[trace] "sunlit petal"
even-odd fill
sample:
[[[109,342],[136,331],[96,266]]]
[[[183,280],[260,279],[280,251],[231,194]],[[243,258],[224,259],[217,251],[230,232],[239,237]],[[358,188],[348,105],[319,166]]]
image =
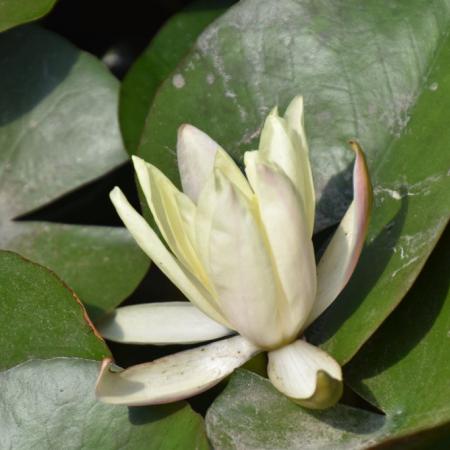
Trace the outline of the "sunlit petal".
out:
[[[123,222],[141,248],[161,270],[180,290],[189,300],[211,318],[222,324],[227,325],[226,321],[223,317],[211,298],[209,294],[198,281],[186,270],[182,267],[164,245],[142,216],[131,206],[119,188],[115,187],[110,194],[110,198]]]
[[[220,170],[216,170],[214,179],[208,186],[208,195],[203,193],[199,203],[199,228],[198,239],[203,241],[205,263],[219,299],[221,309],[234,329],[262,347],[271,347],[278,344],[282,335],[277,301],[280,294],[269,254],[255,209],[256,205],[237,189]]]
[[[246,170],[256,195],[261,219],[268,239],[274,261],[274,268],[280,281],[285,301],[280,302],[279,306],[283,321],[283,330],[290,339],[295,338],[309,315],[316,293],[316,268],[313,245],[310,237],[305,215],[302,204],[299,200],[297,191],[288,177],[280,170],[272,164],[265,162],[259,158],[259,152],[250,152],[246,157]]]
[[[187,398],[200,393],[215,385],[261,350],[241,336],[231,338],[193,349],[174,354],[151,362],[138,365],[122,370],[112,366],[110,359],[105,359],[97,382],[96,391],[97,398],[106,403],[133,406],[168,403]]]
[[[264,158],[278,165],[286,174],[291,180],[297,190],[307,217],[308,228],[310,236],[312,235],[314,223],[315,205],[314,189],[308,153],[308,149],[305,136],[303,129],[303,102],[301,97],[297,97],[289,106],[287,110],[284,118],[279,117],[276,111],[271,113],[267,118],[261,133],[259,151]]]
[[[186,195],[179,191],[167,177],[156,167],[133,155],[133,162],[139,182],[156,223],[168,245],[177,258],[203,285],[206,289],[210,291],[210,282],[197,254],[194,241],[194,227],[195,205]]]

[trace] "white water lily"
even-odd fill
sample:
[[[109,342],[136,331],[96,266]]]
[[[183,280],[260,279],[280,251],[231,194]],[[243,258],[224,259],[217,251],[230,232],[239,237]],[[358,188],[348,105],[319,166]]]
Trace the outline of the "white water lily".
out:
[[[238,335],[122,370],[113,365],[109,358],[103,362],[96,389],[97,397],[107,403],[133,405],[167,403],[197,394],[216,384],[260,351],[268,351],[268,376],[277,389],[301,405],[313,408],[327,408],[338,400],[342,391],[342,372],[338,363],[325,352],[302,339],[303,332],[334,300],[349,280],[360,254],[366,233],[371,201],[371,186],[363,153],[355,142],[350,143],[356,155],[354,170],[354,199],[317,266],[312,241],[315,210],[315,196],[303,123],[303,99],[297,96],[281,118],[275,108],[266,119],[261,135],[259,150],[246,153],[244,158],[246,177],[226,152],[205,133],[188,124],[179,129],[177,148],[178,163],[183,192],[179,191],[166,176],[154,166],[137,157],[132,158],[141,188],[166,245],[162,242],[143,217],[136,212],[117,186],[111,193],[111,199],[122,220],[143,250],[191,302],[153,303],[119,308],[99,325],[99,329],[106,338],[117,342],[144,344],[188,344],[216,339],[233,334]]]

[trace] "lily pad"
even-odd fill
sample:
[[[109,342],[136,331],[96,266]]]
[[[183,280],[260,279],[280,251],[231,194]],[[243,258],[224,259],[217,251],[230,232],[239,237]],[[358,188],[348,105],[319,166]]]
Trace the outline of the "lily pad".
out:
[[[0,32],[21,24],[39,19],[48,13],[54,6],[57,0],[2,0],[0,3]]]
[[[356,270],[344,292],[308,332],[309,338],[323,347],[342,363],[347,362],[402,299],[415,280],[448,222],[450,215],[450,132],[443,119],[450,105],[444,92],[450,92],[450,39],[446,39],[435,57],[435,62],[424,84],[433,88],[423,90],[410,112],[408,124],[403,134],[385,150],[383,156],[372,165],[372,176],[374,184],[375,202],[366,244]]]
[[[178,67],[175,74],[163,84],[155,98],[148,116],[139,151],[140,155],[158,166],[178,183],[175,155],[176,128],[183,122],[190,122],[204,130],[231,152],[239,162],[244,151],[255,147],[263,118],[274,104],[284,107],[295,94],[304,93],[306,105],[306,130],[309,138],[315,183],[318,195],[316,231],[339,220],[351,197],[351,152],[347,150],[349,138],[357,138],[366,151],[376,196],[368,243],[351,284],[331,310],[308,331],[310,339],[320,344],[341,362],[348,361],[397,305],[413,283],[443,230],[450,214],[449,181],[447,170],[450,165],[449,134],[445,119],[449,106],[450,41],[448,35],[450,16],[450,1],[398,0],[360,3],[350,0],[332,2],[244,0],[231,8],[201,34],[189,55]]]
[[[2,213],[0,220],[0,247],[16,251],[52,269],[80,295],[81,299],[89,305],[93,313],[114,307],[133,291],[148,269],[148,261],[124,229],[34,222],[15,222],[15,218],[35,210],[107,173],[127,160],[127,154],[123,151],[117,117],[118,83],[102,64],[92,56],[80,51],[58,36],[34,26],[25,26],[0,35],[0,82],[3,91],[0,102],[0,202]]]
[[[314,178],[318,201],[316,232],[337,222],[344,212],[351,198],[351,174],[349,168],[352,156],[346,143],[351,138],[358,138],[366,152],[371,170],[383,159],[386,149],[403,131],[408,122],[410,109],[421,91],[429,88],[423,78],[428,74],[437,50],[446,38],[450,13],[450,2],[446,0],[386,0],[360,3],[352,0],[312,2],[305,0],[244,0],[232,7],[208,27],[199,37],[193,49],[158,91],[148,115],[138,154],[159,167],[175,182],[179,183],[175,157],[176,130],[181,124],[187,122],[201,128],[228,150],[237,161],[241,162],[243,152],[256,147],[263,119],[274,105],[284,108],[295,95],[304,94],[306,109],[306,129],[310,144]]]
[[[448,363],[450,356],[448,331],[450,327],[450,294],[447,276],[436,277],[436,273],[448,274],[449,264],[450,239],[447,235],[441,240],[414,286],[397,310],[391,315],[345,370],[345,379],[365,398],[384,411],[384,415],[340,404],[327,411],[309,411],[299,407],[276,391],[268,380],[246,371],[239,372],[234,376],[222,395],[214,402],[207,415],[207,429],[214,448],[222,450],[238,448],[255,449],[291,448],[322,449],[406,448],[410,449],[421,448],[446,449],[450,443],[450,409],[448,405],[450,370]]]
[[[30,359],[39,358],[53,358],[59,356],[81,357],[100,360],[110,354],[104,342],[98,335],[87,317],[85,309],[74,293],[66,286],[49,270],[12,252],[0,251],[0,347],[2,351],[0,371]]]
[[[170,74],[194,43],[198,35],[203,31],[206,26],[220,15],[235,1],[231,0],[198,0],[193,2],[169,19],[153,39],[150,44],[128,72],[122,84],[120,97],[119,114],[121,129],[126,149],[131,154],[136,153],[145,123],[146,116],[159,86]]]
[[[450,408],[448,400],[450,396],[450,344],[450,292],[449,287],[450,259],[450,233],[442,238],[410,292],[398,307],[350,363],[346,371],[346,375],[352,387],[367,400],[382,408],[386,413],[394,417],[396,425],[409,430],[447,425],[450,427]],[[399,337],[400,323],[402,331]]]
[[[27,450],[31,448],[86,449],[95,449],[165,450],[181,448],[207,450],[208,445],[203,426],[203,419],[193,412],[188,405],[181,403],[164,406],[131,408],[107,405],[96,401],[94,394],[94,386],[99,367],[98,362],[72,358],[58,358],[44,361],[40,360],[30,361],[0,374],[0,426],[2,430],[0,441],[1,448],[13,448],[19,450]]]

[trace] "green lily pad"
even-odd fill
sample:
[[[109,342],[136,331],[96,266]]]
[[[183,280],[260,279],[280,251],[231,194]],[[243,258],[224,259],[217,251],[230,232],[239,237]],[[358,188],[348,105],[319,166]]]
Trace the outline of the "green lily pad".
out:
[[[153,39],[150,44],[128,72],[122,83],[119,108],[119,118],[123,137],[126,149],[131,154],[136,153],[145,123],[146,116],[159,86],[170,74],[194,43],[196,38],[204,29],[210,23],[226,10],[235,1],[231,0],[198,0],[193,2],[169,19]]]
[[[54,6],[57,0],[2,0],[0,3],[0,32],[24,23],[39,19],[48,13]]]
[[[96,401],[94,394],[94,386],[99,367],[97,362],[72,358],[58,358],[44,361],[40,360],[30,361],[0,374],[0,426],[2,430],[0,444],[1,448],[12,448],[19,450],[28,450],[32,448],[85,449],[131,450],[208,449],[208,445],[204,431],[201,417],[194,413],[186,404],[178,403],[166,406],[130,408],[119,406],[106,405]]]
[[[0,363],[0,370],[4,370],[27,360],[37,358],[52,358],[60,356],[80,357],[100,360],[110,354],[104,342],[96,333],[86,314],[84,307],[73,292],[54,274],[47,269],[12,252],[0,251],[0,345],[2,356]]]
[[[436,52],[446,35],[450,13],[449,0],[388,0],[359,3],[353,0],[340,0],[332,2],[244,0],[232,7],[201,34],[191,52],[160,88],[149,111],[138,154],[158,166],[175,182],[179,183],[175,157],[176,130],[184,122],[190,123],[202,129],[227,149],[237,161],[241,163],[243,152],[256,147],[262,121],[272,107],[277,104],[283,109],[295,95],[303,94],[305,98],[307,135],[309,139],[315,184],[318,200],[316,231],[337,222],[344,212],[352,196],[350,164],[353,157],[346,144],[350,138],[357,138],[366,151],[371,169],[383,158],[386,148],[402,133],[409,119],[409,111],[420,91],[428,88],[423,78],[428,74]]]
[[[257,449],[289,448],[346,450],[371,448],[428,449],[446,449],[450,443],[450,410],[448,403],[450,392],[450,376],[448,334],[450,327],[450,293],[448,286],[450,239],[447,235],[439,243],[413,288],[398,308],[386,321],[345,369],[345,380],[364,397],[387,414],[383,415],[340,404],[327,411],[309,411],[297,406],[275,390],[268,380],[246,371],[241,371],[234,375],[224,392],[212,405],[206,417],[208,434],[214,447],[222,450],[238,448]]]
[[[450,216],[450,131],[446,125],[444,117],[449,107],[448,96],[442,93],[450,92],[450,39],[446,39],[435,57],[435,62],[424,84],[433,88],[422,91],[410,113],[408,124],[403,134],[384,151],[384,156],[373,164],[372,176],[374,184],[375,202],[366,244],[356,270],[347,287],[331,307],[311,328],[308,333],[310,339],[332,354],[341,363],[347,362],[402,299],[416,278],[444,229]]]
[[[201,34],[189,55],[178,67],[174,76],[165,81],[155,98],[147,119],[139,151],[140,156],[162,168],[171,179],[178,182],[175,154],[176,129],[182,122],[190,122],[206,131],[240,161],[244,151],[256,146],[261,124],[270,107],[277,103],[283,108],[295,94],[304,93],[306,105],[306,123],[316,188],[318,195],[316,230],[338,221],[351,197],[351,153],[347,148],[348,139],[356,137],[366,150],[375,190],[375,204],[367,245],[353,280],[336,304],[309,331],[310,339],[320,344],[341,362],[348,361],[401,300],[414,281],[444,228],[450,214],[449,181],[447,170],[450,165],[449,134],[445,119],[449,106],[450,41],[447,34],[450,18],[450,1],[398,0],[359,3],[352,0],[320,2],[282,0],[277,2],[245,0],[230,8]]]
[[[353,388],[369,401],[380,407],[389,415],[395,417],[395,424],[405,429],[413,429],[450,425],[450,408],[448,400],[450,396],[450,344],[450,292],[449,287],[450,259],[450,233],[442,238],[410,292],[398,307],[350,363],[346,371],[346,376]]]
[[[81,299],[91,307],[90,312],[97,313],[115,306],[133,291],[148,269],[148,261],[124,229],[31,222],[15,222],[15,218],[35,210],[107,173],[127,160],[127,154],[123,151],[117,117],[118,83],[102,64],[92,56],[80,51],[53,33],[28,25],[0,35],[0,82],[2,89],[0,100],[0,202],[3,211],[0,220],[0,248],[17,251],[27,257],[52,269],[80,295]]]

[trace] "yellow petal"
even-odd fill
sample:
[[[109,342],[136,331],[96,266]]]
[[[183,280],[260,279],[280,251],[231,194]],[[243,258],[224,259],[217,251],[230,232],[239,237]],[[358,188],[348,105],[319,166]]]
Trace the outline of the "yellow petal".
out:
[[[174,257],[167,249],[145,220],[129,203],[119,188],[115,187],[110,194],[111,200],[123,222],[141,248],[152,260],[160,269],[180,290],[193,304],[214,320],[224,325],[229,327],[210,295],[198,280],[182,267]]]
[[[298,97],[291,102],[286,112],[285,118],[281,118],[277,115],[272,113],[266,119],[261,135],[259,150],[263,157],[281,168],[291,180],[297,190],[303,204],[307,219],[309,234],[312,236],[314,224],[315,204],[315,197],[311,169],[309,161],[309,154],[303,127],[303,103],[301,97]]]
[[[139,182],[156,223],[168,245],[177,258],[204,286],[208,291],[210,287],[210,282],[196,252],[194,239],[194,227],[195,205],[187,196],[180,192],[164,174],[154,166],[133,155],[133,161]]]

